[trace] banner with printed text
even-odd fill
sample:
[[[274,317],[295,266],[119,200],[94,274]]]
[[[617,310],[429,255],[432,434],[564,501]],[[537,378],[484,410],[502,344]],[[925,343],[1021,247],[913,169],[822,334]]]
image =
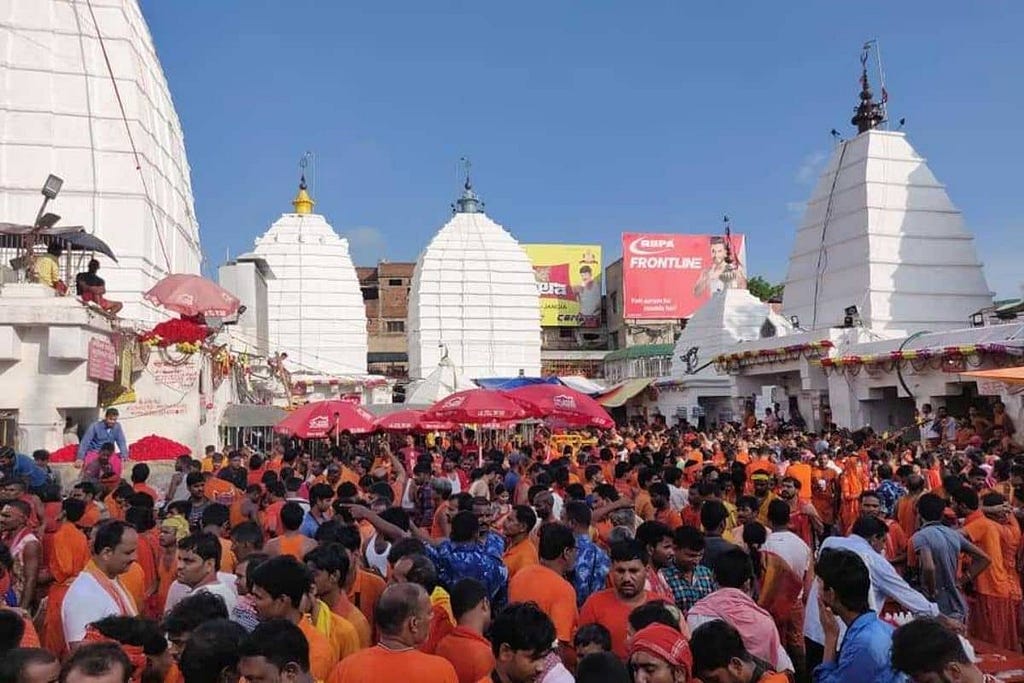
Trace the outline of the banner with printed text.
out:
[[[729,246],[722,235],[691,235],[631,232],[623,234],[623,316],[627,319],[680,319],[689,317],[714,294],[726,288],[747,288],[745,243],[743,235],[732,234]]]
[[[600,325],[602,292],[601,277],[601,245],[527,244],[523,246],[533,265],[540,297],[542,326],[579,327],[596,327]]]

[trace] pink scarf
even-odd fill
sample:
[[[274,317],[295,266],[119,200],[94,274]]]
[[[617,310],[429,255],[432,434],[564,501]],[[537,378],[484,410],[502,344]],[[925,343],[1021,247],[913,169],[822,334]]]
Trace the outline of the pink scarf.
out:
[[[719,619],[730,624],[738,630],[748,651],[777,669],[780,638],[772,616],[754,602],[752,598],[742,591],[734,588],[720,588],[698,601],[687,614],[691,615]]]

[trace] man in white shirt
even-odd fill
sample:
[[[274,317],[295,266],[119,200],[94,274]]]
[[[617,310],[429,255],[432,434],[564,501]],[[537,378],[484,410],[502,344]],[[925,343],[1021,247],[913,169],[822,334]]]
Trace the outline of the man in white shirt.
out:
[[[119,578],[135,560],[138,541],[137,532],[130,526],[118,520],[107,520],[97,525],[93,533],[91,561],[72,583],[61,606],[61,612],[65,641],[72,648],[85,639],[86,626],[108,616],[137,616],[138,610],[133,599],[121,583]]]
[[[875,517],[861,517],[855,522],[850,537],[833,536],[825,539],[819,551],[829,548],[838,548],[856,552],[866,564],[869,571],[870,585],[868,600],[870,609],[879,614],[886,599],[890,599],[898,603],[915,616],[939,616],[939,607],[910,586],[882,554],[888,529],[883,521]],[[818,600],[819,582],[815,581],[812,585],[806,600],[806,611],[804,621],[804,634],[807,651],[807,670],[812,671],[821,662],[825,638],[818,612]],[[837,618],[840,631],[839,644],[845,632],[845,624]]]
[[[219,539],[214,533],[200,532],[184,537],[178,544],[178,557],[177,580],[169,589],[164,611],[168,611],[184,597],[201,591],[220,596],[224,601],[227,613],[231,614],[237,602],[237,594],[230,582],[223,582],[218,572],[222,547]]]

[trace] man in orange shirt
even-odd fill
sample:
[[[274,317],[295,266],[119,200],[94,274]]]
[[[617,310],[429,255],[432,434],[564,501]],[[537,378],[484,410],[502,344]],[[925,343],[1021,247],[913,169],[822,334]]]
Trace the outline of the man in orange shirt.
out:
[[[85,512],[85,504],[80,500],[69,498],[63,501],[58,527],[53,536],[53,551],[49,560],[49,568],[53,581],[48,594],[43,635],[43,643],[47,649],[58,656],[62,656],[66,649],[61,618],[61,607],[67,591],[74,579],[85,567],[91,556],[87,537],[75,526]]]
[[[506,539],[506,549],[503,555],[503,559],[510,580],[518,571],[527,566],[537,564],[539,560],[537,548],[530,539],[530,533],[536,525],[537,518],[532,508],[525,505],[516,505],[505,519],[503,527],[503,532]]]
[[[252,586],[253,605],[261,621],[273,619],[286,619],[300,628],[308,641],[311,672],[316,679],[327,679],[338,660],[328,638],[315,628],[308,617],[300,611],[300,605],[309,592],[313,584],[312,574],[307,567],[291,556],[271,557],[249,573],[248,578]]]
[[[486,587],[476,579],[464,578],[455,583],[451,592],[451,606],[458,625],[438,643],[434,653],[452,663],[458,677],[459,683],[474,683],[488,676],[493,669],[495,662],[490,643],[484,636],[491,622],[491,610]]]
[[[636,514],[640,517],[642,521],[649,521],[654,519],[655,511],[650,494],[647,489],[654,479],[655,473],[651,468],[641,467],[637,473],[637,485],[639,489],[634,500],[634,506]]]
[[[313,574],[316,597],[321,600],[336,614],[350,623],[355,629],[359,637],[360,647],[369,647],[372,643],[372,633],[369,622],[363,614],[348,598],[341,585],[349,573],[349,556],[347,550],[338,543],[325,543],[318,546],[304,556],[305,563]]]
[[[970,636],[1005,649],[1019,649],[1019,601],[1013,598],[1012,578],[1005,565],[1004,542],[999,523],[985,516],[979,508],[978,494],[972,489],[964,487],[952,493],[957,513],[965,518],[962,533],[988,556],[990,564],[978,574],[974,582],[975,594],[969,604],[968,617],[968,632]],[[1006,502],[998,493],[1000,503]]]
[[[888,529],[883,555],[899,571],[907,564],[908,552],[908,540],[901,527],[896,520],[885,518],[881,505],[881,501],[876,491],[870,490],[862,493],[860,499],[860,516],[865,517],[876,517],[885,523]]]
[[[612,651],[623,660],[627,657],[627,630],[629,614],[637,607],[651,601],[658,600],[673,601],[672,595],[664,595],[648,592],[645,588],[648,570],[647,565],[648,556],[644,547],[638,540],[630,539],[613,543],[611,547],[611,568],[609,576],[612,587],[592,594],[583,605],[580,615],[580,623],[598,623],[608,629],[612,640]]]
[[[859,507],[860,495],[864,489],[864,475],[863,466],[858,456],[850,453],[843,462],[843,472],[839,476],[841,499],[839,513],[842,534],[848,534],[859,515]]]
[[[366,618],[370,626],[371,633],[375,632],[375,608],[380,597],[385,589],[386,583],[384,579],[375,573],[362,569],[360,558],[361,538],[358,529],[353,526],[341,526],[337,531],[336,540],[342,544],[349,553],[349,571],[345,578],[343,587],[350,602],[358,608]]]
[[[800,499],[805,502],[811,502],[813,489],[812,484],[813,469],[809,464],[802,461],[800,453],[795,451],[790,454],[790,463],[786,469],[785,476],[792,477],[800,482],[800,486],[798,490]]]
[[[478,683],[490,683],[495,680],[504,683],[530,683],[541,680],[541,675],[545,670],[555,636],[555,627],[550,617],[533,604],[527,603],[511,605],[496,616],[492,625],[490,635],[495,662],[493,673],[480,679]]]
[[[219,571],[230,574],[234,572],[237,559],[233,551],[231,542],[228,537],[230,514],[230,510],[227,505],[220,503],[211,503],[203,512],[201,517],[202,531],[216,535],[221,546],[221,555]]]
[[[522,568],[509,583],[509,602],[534,602],[554,621],[556,636],[564,655],[571,652],[571,643],[578,621],[578,613],[575,590],[564,577],[574,567],[576,558],[576,541],[571,529],[559,523],[550,522],[540,528],[538,545],[539,563]]]
[[[85,505],[85,512],[77,524],[81,530],[86,533],[100,522],[101,512],[99,507],[94,500],[98,491],[96,485],[90,481],[82,481],[74,485],[69,495],[72,498],[82,500]]]
[[[830,467],[827,452],[823,452],[816,456],[815,464],[811,472],[811,500],[823,523],[828,529],[835,525],[838,509],[838,501],[839,497],[836,472]]]
[[[145,463],[136,463],[132,468],[131,475],[132,487],[135,493],[144,493],[150,496],[155,504],[159,499],[159,495],[147,482],[150,475],[150,467]]]
[[[380,637],[378,645],[362,650],[340,662],[330,674],[327,683],[378,683],[394,681],[429,681],[433,683],[458,683],[458,677],[452,664],[442,657],[421,652],[418,648],[428,637],[432,609],[430,599],[423,587],[413,582],[390,585],[381,595],[376,612]]]
[[[649,485],[648,490],[652,505],[655,511],[653,520],[661,523],[673,530],[683,524],[679,513],[672,509],[670,505],[670,490],[667,484],[660,482],[656,482]]]
[[[282,533],[266,542],[264,551],[270,556],[287,555],[299,560],[317,545],[315,541],[302,534],[299,530],[302,524],[305,514],[300,505],[290,500],[282,506],[280,514]]]

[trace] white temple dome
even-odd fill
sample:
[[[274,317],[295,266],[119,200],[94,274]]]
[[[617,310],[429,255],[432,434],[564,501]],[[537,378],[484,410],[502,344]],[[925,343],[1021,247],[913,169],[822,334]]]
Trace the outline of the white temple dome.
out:
[[[511,234],[485,214],[467,178],[465,192],[456,205],[454,215],[434,237],[419,257],[413,274],[408,311],[409,350],[409,375],[411,379],[422,379],[433,372],[446,352],[456,368],[469,378],[539,376],[541,368],[541,314],[534,271],[528,256]]]
[[[270,353],[287,353],[287,366],[294,373],[343,376],[364,375],[367,368],[367,322],[364,302],[347,240],[338,236],[323,216],[312,213],[314,201],[308,196],[304,178],[293,204],[295,212],[283,214],[262,237],[256,239],[254,253],[266,260],[276,278],[267,281],[269,341]]]
[[[991,305],[992,296],[976,253],[973,237],[944,189],[902,132],[875,129],[884,118],[879,105],[872,101],[865,68],[862,78],[863,91],[854,121],[860,134],[837,145],[811,196],[790,257],[783,298],[784,316],[797,316],[803,329],[814,330],[842,325],[846,307],[856,306],[864,326],[887,336],[901,336],[924,330],[935,331],[966,327],[970,315]]]
[[[62,216],[61,225],[82,225],[108,243],[118,258],[118,264],[103,259],[102,271],[110,299],[126,301],[124,317],[151,319],[164,315],[142,300],[141,294],[168,273],[200,273],[201,253],[188,165],[181,127],[147,25],[136,0],[97,0],[88,3],[53,0],[2,0],[0,6],[0,221],[31,223],[40,205],[42,184],[51,172],[64,180],[63,189],[47,210]],[[116,92],[101,47],[105,47],[117,86]],[[128,123],[127,129],[118,100],[119,93]]]

